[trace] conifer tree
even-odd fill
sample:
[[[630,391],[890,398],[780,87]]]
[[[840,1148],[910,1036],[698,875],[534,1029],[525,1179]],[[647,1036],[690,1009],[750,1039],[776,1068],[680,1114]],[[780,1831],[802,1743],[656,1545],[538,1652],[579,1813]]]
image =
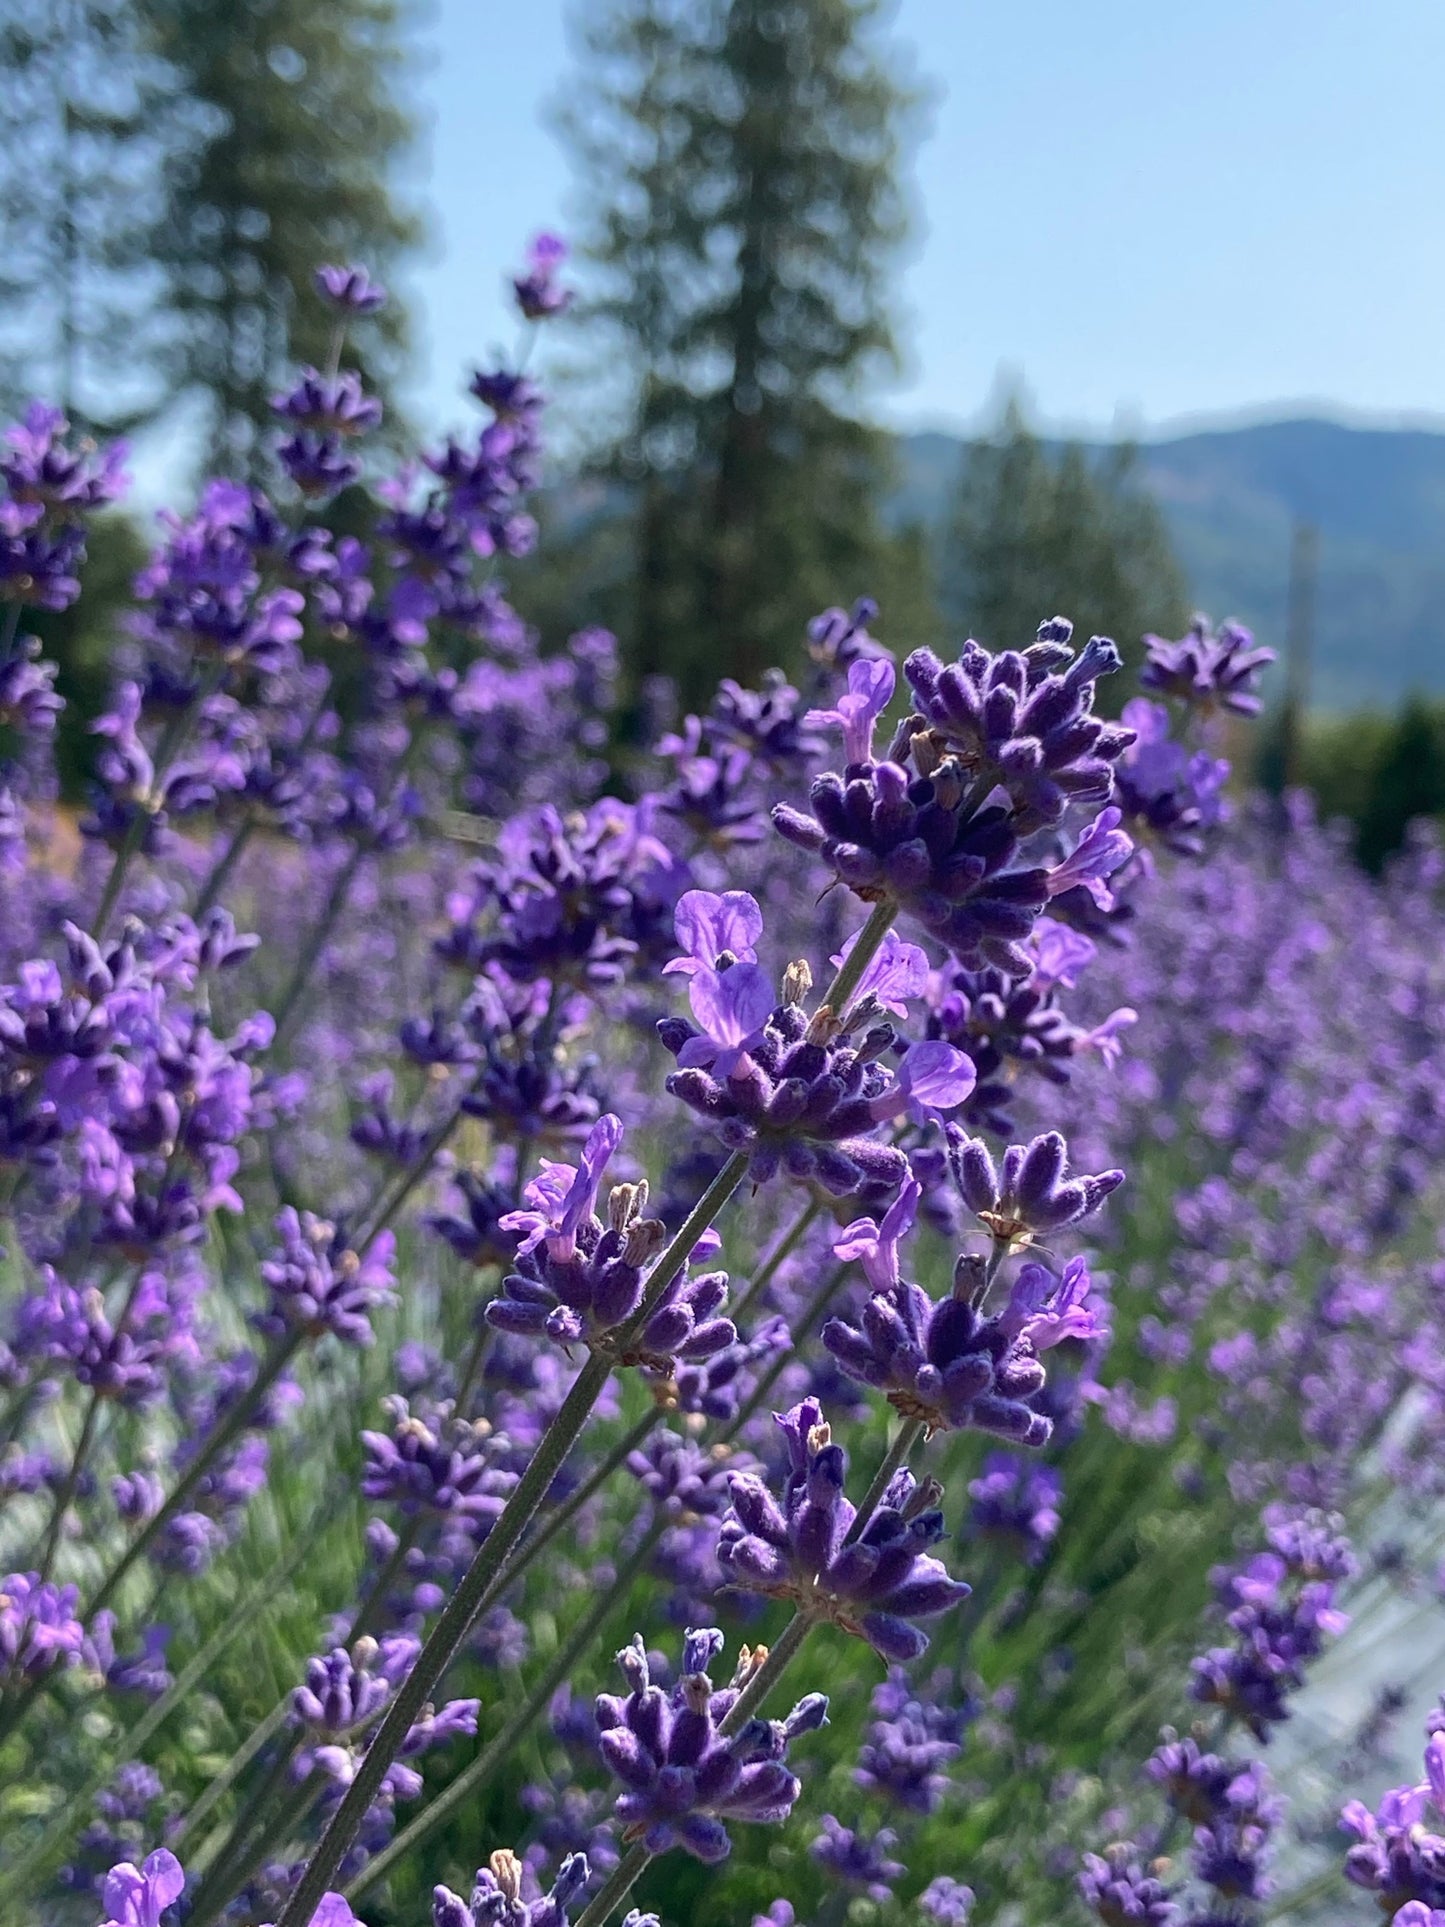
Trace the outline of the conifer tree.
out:
[[[1129,660],[1137,662],[1144,632],[1178,636],[1189,616],[1184,581],[1171,550],[1162,514],[1139,482],[1137,450],[1119,443],[1095,458],[1076,442],[1052,452],[1028,428],[1016,403],[1008,404],[997,432],[971,445],[964,458],[944,538],[940,573],[943,607],[953,626],[994,648],[1023,646],[1031,637],[1042,616],[1067,614],[1081,635],[1110,634]]]
[[[162,279],[150,257],[162,208],[162,158],[177,134],[167,64],[160,58],[136,0],[8,0],[0,13],[0,398],[9,416],[35,395],[63,408],[72,419],[105,434],[134,428],[157,414],[166,399],[157,364],[163,326]]]
[[[599,455],[602,468],[628,484],[631,592],[624,622],[636,670],[670,669],[697,695],[721,672],[749,676],[771,660],[795,658],[808,616],[865,590],[886,601],[900,570],[877,512],[889,480],[887,439],[854,414],[865,378],[893,357],[887,276],[905,222],[895,171],[910,96],[881,38],[879,0],[613,0],[584,16],[585,75],[566,123],[591,214],[585,237],[595,266],[594,295],[581,309],[603,343],[621,426]]]
[[[321,364],[331,324],[312,286],[313,271],[323,262],[361,260],[384,281],[418,232],[417,221],[397,200],[393,173],[413,131],[401,94],[401,6],[395,0],[141,0],[184,105],[186,139],[167,169],[167,205],[156,252],[167,277],[172,330],[169,364],[172,388],[205,404],[211,458],[236,473],[254,466],[271,426],[269,399],[284,369],[298,361]],[[401,304],[394,298],[366,335],[375,358],[365,373],[385,393],[404,334]]]

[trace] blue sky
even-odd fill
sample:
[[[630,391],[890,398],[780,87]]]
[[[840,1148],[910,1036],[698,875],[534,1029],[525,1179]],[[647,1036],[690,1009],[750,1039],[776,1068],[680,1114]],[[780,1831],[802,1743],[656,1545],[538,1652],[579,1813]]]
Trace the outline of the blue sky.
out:
[[[1445,152],[1438,99],[1445,68],[1445,9],[1435,0],[957,0],[899,0],[892,31],[935,96],[909,175],[917,230],[898,272],[898,316],[907,365],[899,381],[870,399],[878,416],[905,425],[961,425],[977,419],[1003,383],[1022,383],[1041,419],[1059,425],[1142,431],[1198,415],[1315,413],[1445,417]],[[415,403],[429,424],[456,417],[460,370],[513,336],[503,297],[505,269],[538,226],[567,227],[574,185],[545,110],[577,77],[565,23],[586,0],[438,0],[418,35],[417,95],[431,126],[415,174],[434,221],[430,256],[411,276],[424,350]]]

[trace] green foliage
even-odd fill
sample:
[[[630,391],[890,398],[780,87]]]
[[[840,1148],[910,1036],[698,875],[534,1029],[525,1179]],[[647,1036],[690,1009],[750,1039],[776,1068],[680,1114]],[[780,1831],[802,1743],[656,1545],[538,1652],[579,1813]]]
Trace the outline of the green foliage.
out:
[[[145,561],[147,546],[137,522],[119,513],[97,518],[88,534],[83,597],[68,610],[58,613],[31,610],[25,614],[25,630],[41,637],[44,656],[58,665],[57,690],[67,704],[57,724],[56,759],[62,797],[75,802],[83,795],[95,747],[88,725],[104,707],[114,681],[113,653],[123,636],[120,626],[123,612],[133,607],[132,580]]]
[[[806,620],[825,605],[865,592],[884,597],[890,574],[918,590],[907,559],[894,559],[876,508],[891,480],[887,437],[848,412],[864,378],[895,354],[885,299],[888,263],[905,225],[895,178],[901,127],[911,98],[878,40],[879,0],[614,0],[584,20],[585,82],[565,123],[590,207],[586,242],[597,271],[595,294],[584,310],[618,426],[594,451],[596,472],[622,484],[623,562],[615,531],[606,532],[622,634],[635,672],[672,671],[692,699],[710,691],[721,662],[745,681],[770,662],[796,660]]]
[[[1366,869],[1377,875],[1403,844],[1411,821],[1445,816],[1445,704],[1415,693],[1392,716],[1372,710],[1344,716],[1317,715],[1306,719],[1298,741],[1298,781],[1315,795],[1322,817],[1344,819],[1353,826],[1357,856]],[[1262,762],[1277,760],[1279,720],[1276,716],[1259,749]]]
[[[171,331],[165,365],[173,394],[204,399],[212,461],[234,473],[252,467],[273,423],[269,397],[295,362],[323,363],[332,324],[310,282],[322,262],[363,259],[383,280],[420,232],[416,218],[397,203],[389,178],[412,135],[412,121],[400,98],[402,0],[226,0],[139,0],[184,109],[185,138],[167,164],[165,217],[156,237],[156,257],[167,278]],[[404,314],[395,298],[368,329],[364,372],[370,386],[384,394],[404,344]]]
[[[944,535],[941,574],[945,610],[954,625],[992,648],[1015,647],[1031,639],[1042,612],[1068,615],[1080,635],[1112,635],[1135,668],[1144,632],[1179,635],[1188,616],[1185,586],[1158,507],[1140,485],[1138,451],[1124,443],[1093,452],[1074,442],[1053,453],[1029,430],[1016,403],[1010,402],[995,433],[971,445],[965,454]]]

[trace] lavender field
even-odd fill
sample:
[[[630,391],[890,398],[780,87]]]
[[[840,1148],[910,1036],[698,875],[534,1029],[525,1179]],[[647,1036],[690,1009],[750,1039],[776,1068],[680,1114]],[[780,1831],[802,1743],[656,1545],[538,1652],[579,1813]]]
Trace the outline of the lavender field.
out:
[[[508,603],[508,570],[530,548],[546,398],[519,358],[475,374],[470,432],[398,457],[356,362],[386,295],[362,269],[327,268],[330,357],[282,392],[266,489],[218,479],[161,524],[122,625],[91,800],[76,827],[58,801],[51,746],[65,693],[31,626],[86,596],[88,529],[127,486],[122,459],[37,404],[0,455],[0,979],[0,1920],[68,1927],[421,1927],[985,1927],[989,1923],[1445,1923],[1445,1533],[1445,852],[1422,830],[1376,882],[1302,795],[1253,796],[1243,777],[1270,652],[1226,620],[1171,639],[1084,636],[1055,608],[1006,649],[891,641],[888,607],[820,610],[798,679],[725,680],[695,715],[661,676],[628,708],[609,633],[539,634]],[[562,245],[543,236],[514,284],[523,330],[546,329],[567,299]]]

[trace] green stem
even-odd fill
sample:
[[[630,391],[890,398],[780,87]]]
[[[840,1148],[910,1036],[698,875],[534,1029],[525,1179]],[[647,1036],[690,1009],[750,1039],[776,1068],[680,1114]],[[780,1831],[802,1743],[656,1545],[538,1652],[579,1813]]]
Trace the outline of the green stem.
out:
[[[851,950],[838,970],[825,995],[824,1001],[839,1021],[846,1016],[848,1006],[864,973],[896,917],[899,905],[886,898],[875,905]]]
[[[198,895],[192,915],[198,923],[215,903],[258,826],[256,815],[248,814],[237,827],[226,849],[212,867]]]
[[[252,1385],[209,1436],[159,1511],[145,1524],[80,1614],[86,1624],[109,1602],[126,1574],[185,1504],[218,1459],[250,1425],[266,1397],[302,1343],[303,1334],[294,1331],[275,1343]]]
[[[890,1446],[876,1472],[845,1538],[845,1545],[854,1543],[862,1534],[882,1500],[894,1476],[906,1463],[924,1428],[923,1420],[910,1420],[900,1425]]]
[[[376,1736],[285,1907],[275,1927],[307,1927],[323,1893],[327,1891],[391,1763],[396,1759],[416,1718],[466,1636],[489,1590],[500,1581],[507,1561],[582,1432],[611,1373],[611,1361],[594,1353],[588,1358],[500,1515],[444,1610],[413,1667],[394,1696]],[[686,1263],[695,1243],[746,1176],[748,1155],[735,1153],[710,1185],[650,1275],[642,1302],[621,1337],[625,1339],[640,1329]]]
[[[791,1226],[782,1236],[766,1259],[761,1263],[731,1311],[732,1320],[737,1323],[771,1281],[782,1264],[797,1246],[822,1209],[821,1200],[813,1198]]]
[[[207,1818],[229,1789],[284,1723],[292,1705],[289,1693],[252,1732],[220,1773],[216,1775],[193,1804],[171,1846],[178,1854],[203,1820]]]
[[[476,1759],[370,1862],[343,1892],[351,1902],[435,1831],[461,1803],[488,1785],[511,1751],[524,1738],[549,1704],[557,1688],[564,1683],[647,1563],[666,1526],[667,1520],[659,1517],[609,1589],[599,1594],[590,1610],[577,1623],[512,1719],[488,1742]]]
[[[575,1923],[575,1927],[601,1927],[622,1905],[654,1856],[640,1843],[629,1850],[605,1884]]]
[[[64,1481],[55,1496],[39,1566],[39,1582],[43,1585],[49,1580],[63,1529],[65,1516],[73,1500],[95,1436],[103,1400],[99,1388],[92,1388],[79,1435]]]
[[[257,1798],[245,1836],[232,1835],[223,1863],[208,1875],[187,1918],[187,1927],[209,1927],[236,1899],[268,1854],[274,1853],[295,1834],[323,1790],[324,1779],[314,1770],[299,1782],[290,1779],[291,1751],[289,1747],[278,1764],[284,1768],[264,1795]]]
[[[358,842],[334,880],[324,908],[301,950],[285,989],[273,1014],[276,1027],[271,1049],[278,1050],[286,1038],[299,1010],[302,996],[312,972],[343,910],[347,896],[367,852],[366,847]]]

